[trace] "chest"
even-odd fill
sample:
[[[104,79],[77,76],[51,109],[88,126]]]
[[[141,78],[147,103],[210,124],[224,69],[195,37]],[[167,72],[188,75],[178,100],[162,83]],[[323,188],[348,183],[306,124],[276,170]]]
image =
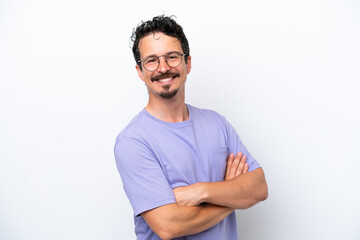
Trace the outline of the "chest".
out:
[[[152,141],[155,146],[155,154],[172,188],[197,183],[195,182],[222,181],[224,176],[228,151],[226,143],[226,135],[219,126],[202,126],[192,125],[179,129],[162,129],[161,134],[152,137]]]

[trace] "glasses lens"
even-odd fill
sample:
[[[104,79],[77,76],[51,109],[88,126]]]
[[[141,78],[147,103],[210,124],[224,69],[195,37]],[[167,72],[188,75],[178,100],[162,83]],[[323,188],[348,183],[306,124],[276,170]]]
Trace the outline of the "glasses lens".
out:
[[[143,66],[144,66],[146,70],[151,71],[155,71],[159,66],[159,58],[161,57],[165,57],[166,62],[168,65],[169,66],[174,68],[177,67],[181,64],[183,54],[182,54],[178,52],[174,52],[166,55],[158,56],[160,57],[154,56],[146,58],[143,62]]]
[[[145,59],[143,63],[144,67],[149,71],[153,71],[157,69],[158,65],[158,58],[156,57],[152,57]]]
[[[181,63],[182,59],[182,55],[180,53],[174,52],[176,53],[171,53],[167,55],[166,56],[166,60],[167,64],[171,67],[178,67]]]

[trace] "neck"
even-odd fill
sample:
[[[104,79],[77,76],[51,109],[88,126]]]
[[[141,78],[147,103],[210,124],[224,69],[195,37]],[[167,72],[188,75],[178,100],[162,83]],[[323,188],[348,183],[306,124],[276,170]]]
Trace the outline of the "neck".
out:
[[[168,122],[181,122],[189,119],[189,115],[188,110],[184,102],[185,101],[185,97],[183,93],[178,92],[177,95],[170,99],[165,99],[158,96],[157,97],[149,95],[149,102],[145,108],[150,114],[163,121]]]

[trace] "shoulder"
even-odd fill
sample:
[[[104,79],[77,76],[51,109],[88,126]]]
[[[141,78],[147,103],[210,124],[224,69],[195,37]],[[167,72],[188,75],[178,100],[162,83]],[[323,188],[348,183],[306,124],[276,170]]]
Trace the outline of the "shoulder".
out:
[[[148,120],[144,113],[144,110],[142,110],[125,126],[117,136],[116,138],[115,145],[116,145],[120,142],[129,141],[144,142],[144,138],[145,140],[147,135],[146,127],[146,123]]]
[[[121,131],[116,138],[123,137],[127,138],[125,137],[131,138],[137,136],[135,135],[139,135],[135,133],[137,132],[141,132],[141,131],[143,128],[144,122],[146,121],[146,117],[144,114],[144,110],[142,110],[134,117],[132,119]]]
[[[153,156],[153,152],[148,139],[148,133],[146,130],[146,125],[148,120],[143,111],[142,111],[133,118],[121,132],[117,135],[115,143],[114,148],[115,159],[120,170],[120,166],[124,167],[125,166],[134,165],[138,164],[138,161],[129,161],[129,159],[139,159],[138,155],[145,156],[152,158]]]
[[[193,120],[200,121],[214,121],[222,124],[226,123],[226,120],[224,116],[213,110],[207,109],[198,108],[188,104],[186,105],[188,106],[193,118]]]

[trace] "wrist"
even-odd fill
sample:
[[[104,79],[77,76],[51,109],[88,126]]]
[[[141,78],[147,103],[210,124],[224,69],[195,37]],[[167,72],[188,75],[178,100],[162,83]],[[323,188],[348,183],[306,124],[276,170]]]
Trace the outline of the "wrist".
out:
[[[204,203],[208,202],[210,196],[208,195],[210,195],[209,186],[210,184],[207,182],[201,182],[196,184],[198,184],[200,194],[201,202]]]

